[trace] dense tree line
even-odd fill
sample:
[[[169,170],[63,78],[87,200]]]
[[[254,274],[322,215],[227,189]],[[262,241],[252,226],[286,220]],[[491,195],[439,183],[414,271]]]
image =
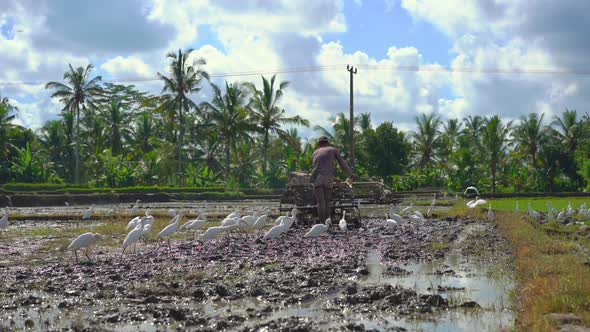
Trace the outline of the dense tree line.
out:
[[[157,73],[163,84],[161,95],[154,95],[138,90],[135,86],[102,82],[101,76],[92,76],[93,65],[77,68],[69,67],[62,82],[49,82],[46,87],[63,107],[60,118],[46,123],[37,132],[18,126],[14,121],[19,112],[6,97],[0,99],[0,182],[62,182],[105,187],[148,185],[218,186],[271,188],[284,187],[292,170],[310,170],[315,141],[301,138],[297,128],[311,124],[299,116],[289,117],[281,106],[282,96],[288,92],[288,82],[278,82],[275,77],[262,77],[261,86],[251,82],[226,82],[222,88],[210,82],[202,59],[190,62],[191,49],[167,54],[170,65],[168,73]],[[416,117],[416,132],[406,133],[397,129],[392,122],[385,122],[376,127],[372,125],[370,112],[361,114],[353,121],[357,155],[356,172],[365,176],[383,178],[397,190],[409,190],[421,187],[437,187],[458,190],[468,185],[475,185],[490,191],[556,191],[585,189],[590,178],[590,117],[567,110],[553,119],[545,119],[543,114],[532,113],[510,123],[497,116],[442,120],[435,112]],[[350,120],[341,112],[332,121],[332,127],[313,126],[316,134],[329,136],[345,155],[350,149]],[[193,98],[207,84],[214,93],[210,100],[198,101]]]

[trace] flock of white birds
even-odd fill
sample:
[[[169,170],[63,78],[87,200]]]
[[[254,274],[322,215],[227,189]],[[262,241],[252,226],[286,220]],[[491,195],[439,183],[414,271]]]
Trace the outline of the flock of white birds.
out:
[[[207,214],[199,211],[198,218],[192,219],[181,225],[184,214],[173,209],[167,211],[172,218],[171,222],[156,235],[157,243],[161,240],[166,240],[170,249],[170,237],[181,230],[194,231],[194,238],[204,243],[235,231],[253,231],[259,234],[264,233],[261,240],[269,240],[276,239],[290,230],[292,226],[296,221],[296,217],[299,212],[296,208],[278,217],[272,225],[267,221],[270,211],[269,207],[255,210],[250,214],[242,215],[241,209],[236,210],[227,215],[218,226],[210,227],[203,231],[207,223]],[[143,216],[138,216],[141,200],[137,200],[130,210],[131,215],[136,216],[128,222],[126,229],[129,231],[123,241],[121,255],[132,246],[135,253],[137,244],[142,238],[145,242],[151,234],[155,219],[148,208]],[[418,210],[413,211],[413,203],[399,211],[392,206],[386,215],[385,226],[391,228],[410,222],[424,222],[431,217],[436,203],[436,194],[425,216]],[[546,221],[562,222],[568,217],[577,216],[581,219],[590,219],[590,210],[584,202],[577,211],[569,203],[567,209],[557,211],[549,201]],[[78,259],[77,250],[85,249],[85,255],[89,259],[89,250],[97,241],[105,238],[105,236],[97,233],[87,232],[79,236],[71,242],[67,249],[73,251],[77,261]],[[314,225],[303,237],[312,238],[320,236],[328,231],[333,223],[329,217],[325,222]],[[471,209],[487,204],[487,200],[476,198],[466,203],[467,207]],[[94,204],[82,213],[82,220],[91,219],[95,212]],[[338,223],[338,227],[342,232],[348,230],[345,211]],[[0,220],[0,230],[5,230],[8,226],[8,212],[5,208],[4,215]],[[528,208],[528,215],[532,218],[538,220],[542,218],[542,214],[532,209],[530,202]],[[495,217],[490,203],[487,212],[488,220],[493,221]],[[465,189],[464,195],[471,191],[479,196],[479,191],[474,187],[469,187]],[[112,217],[116,212],[114,207],[106,211],[104,217]],[[519,206],[517,201],[515,211],[519,211]]]

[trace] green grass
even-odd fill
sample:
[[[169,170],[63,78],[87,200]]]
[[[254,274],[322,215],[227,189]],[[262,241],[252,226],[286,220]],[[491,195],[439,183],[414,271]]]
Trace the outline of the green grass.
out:
[[[532,208],[537,211],[547,212],[547,203],[551,202],[556,209],[559,210],[567,208],[569,202],[571,202],[573,208],[577,210],[584,201],[590,206],[590,198],[580,197],[545,197],[543,198],[508,198],[486,199],[492,205],[492,209],[496,211],[514,211],[518,201],[519,205],[520,212],[526,212],[528,203],[531,203]],[[465,205],[469,200],[464,201],[460,200],[454,206],[458,208],[465,207]],[[487,209],[488,204],[480,206]]]

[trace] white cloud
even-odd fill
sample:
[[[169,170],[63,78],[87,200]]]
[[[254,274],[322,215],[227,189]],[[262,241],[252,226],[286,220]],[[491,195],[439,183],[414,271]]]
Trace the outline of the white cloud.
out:
[[[143,78],[150,77],[155,77],[156,72],[151,66],[145,63],[142,59],[137,56],[131,56],[127,57],[117,56],[102,64],[100,68],[115,77],[122,78],[120,77],[127,78],[139,77]]]

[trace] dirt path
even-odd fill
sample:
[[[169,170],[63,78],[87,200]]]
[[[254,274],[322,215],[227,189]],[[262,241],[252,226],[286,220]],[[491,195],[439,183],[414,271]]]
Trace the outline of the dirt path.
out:
[[[512,287],[509,250],[506,241],[499,237],[493,225],[479,221],[450,219],[401,225],[391,230],[382,226],[383,220],[365,219],[362,228],[342,232],[336,229],[316,240],[303,239],[306,229],[292,229],[281,239],[267,243],[240,236],[208,242],[203,246],[197,242],[185,240],[174,241],[170,252],[164,246],[154,254],[148,254],[154,247],[139,246],[137,255],[125,255],[121,261],[119,248],[99,247],[96,263],[74,264],[69,256],[51,255],[39,259],[34,252],[47,238],[24,238],[0,245],[0,330],[11,330],[28,327],[50,330],[66,329],[77,330],[188,330],[287,331],[338,330],[347,331],[382,330],[496,330],[512,326],[514,319],[507,294]],[[33,266],[27,263],[32,255],[38,259]]]

